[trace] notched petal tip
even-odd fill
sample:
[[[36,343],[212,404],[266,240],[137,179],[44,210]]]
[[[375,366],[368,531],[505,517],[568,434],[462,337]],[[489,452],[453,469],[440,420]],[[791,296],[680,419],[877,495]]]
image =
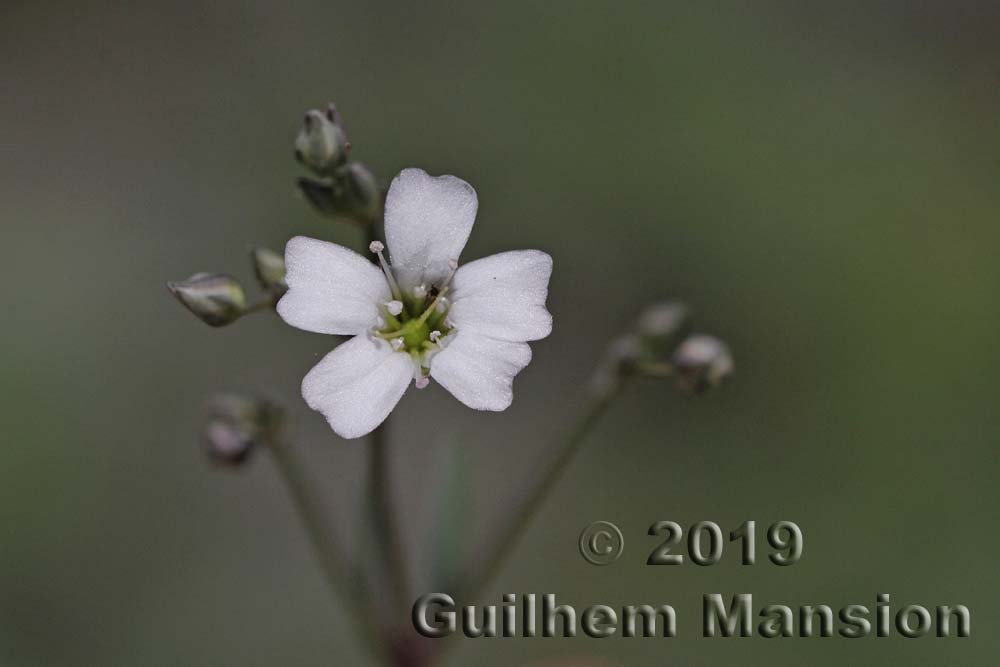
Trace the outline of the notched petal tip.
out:
[[[509,341],[525,341],[543,339],[552,332],[553,319],[546,306],[553,263],[551,256],[541,250],[518,250],[500,253],[471,262],[461,267],[455,274],[453,294],[454,303],[450,316],[460,328],[465,327],[496,338]]]
[[[402,272],[404,287],[409,289],[422,283],[439,284],[449,273],[449,261],[459,258],[471,232],[478,207],[478,198],[475,190],[469,183],[453,175],[432,176],[420,168],[406,168],[393,179],[387,194],[385,205],[385,223],[386,241],[393,265]]]
[[[433,357],[430,367],[431,376],[462,403],[473,409],[497,412],[505,410],[513,403],[513,383],[515,376],[529,364],[532,356],[531,349],[526,343],[503,341],[473,332],[460,331],[454,334],[451,342]]]

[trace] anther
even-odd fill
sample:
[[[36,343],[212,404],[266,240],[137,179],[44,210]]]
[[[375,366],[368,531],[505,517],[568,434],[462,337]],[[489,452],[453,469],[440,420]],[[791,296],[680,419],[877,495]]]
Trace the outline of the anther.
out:
[[[442,335],[440,331],[436,330],[432,330],[429,335],[429,339],[433,342],[438,342],[441,338]]]
[[[401,337],[390,340],[390,344],[393,351],[399,351],[403,349],[404,345],[404,339]]]
[[[430,383],[430,379],[426,376],[421,376],[415,379],[415,387],[418,389],[423,389],[427,387]]]
[[[403,309],[403,303],[398,300],[394,300],[386,303],[384,305],[386,309],[392,316],[399,316]]]
[[[392,294],[395,300],[401,302],[402,298],[400,290],[389,265],[384,256],[383,252],[385,247],[382,242],[375,240],[370,243],[369,247],[370,251],[378,256],[379,262],[388,282]]]
[[[436,302],[435,309],[437,313],[445,313],[450,306],[450,301],[446,297],[442,296]]]
[[[425,284],[421,284],[413,287],[413,294],[416,299],[421,300],[425,299],[428,292],[427,288]]]

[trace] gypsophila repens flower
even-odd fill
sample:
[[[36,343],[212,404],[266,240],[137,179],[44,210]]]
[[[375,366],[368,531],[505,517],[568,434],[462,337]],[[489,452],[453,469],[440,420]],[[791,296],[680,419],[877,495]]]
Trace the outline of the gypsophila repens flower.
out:
[[[362,256],[337,244],[299,236],[289,240],[285,252],[288,291],[277,305],[278,314],[290,325],[313,332],[354,336],[327,355],[303,378],[302,395],[310,407],[324,414],[334,431],[346,439],[364,436],[384,421],[413,380],[417,388],[425,388],[432,378],[467,406],[479,410],[502,411],[512,403],[512,379],[531,361],[531,349],[526,342],[544,338],[551,332],[552,318],[545,306],[552,267],[552,257],[538,250],[508,251],[458,266],[458,260],[473,227],[478,205],[476,192],[468,183],[454,176],[433,177],[419,169],[405,169],[392,181],[385,203],[385,235],[392,265],[385,257],[386,246],[376,240],[369,249],[378,256],[381,269]]]

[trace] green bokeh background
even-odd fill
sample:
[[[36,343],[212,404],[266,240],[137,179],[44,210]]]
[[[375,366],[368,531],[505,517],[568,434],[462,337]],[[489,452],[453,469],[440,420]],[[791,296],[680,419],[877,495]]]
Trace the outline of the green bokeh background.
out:
[[[250,278],[245,251],[256,243],[278,248],[294,233],[360,244],[359,232],[321,220],[295,195],[291,143],[304,109],[335,99],[346,116],[356,155],[385,178],[409,165],[473,182],[482,206],[466,259],[514,248],[543,248],[556,258],[550,302],[557,326],[517,381],[515,405],[503,414],[472,413],[437,388],[408,394],[394,416],[395,464],[415,576],[428,565],[428,531],[449,450],[464,452],[468,546],[488,535],[518,484],[544,457],[547,443],[571,425],[591,367],[609,337],[627,328],[643,303],[672,295],[695,306],[698,328],[726,337],[737,354],[738,377],[722,391],[693,402],[654,382],[634,386],[596,430],[489,593],[553,592],[574,605],[672,602],[679,612],[679,639],[461,641],[449,665],[532,665],[555,659],[613,665],[983,665],[996,656],[998,448],[1000,135],[1000,12],[994,2],[452,3],[315,2],[47,3],[7,1],[0,10],[0,175],[2,227],[0,369],[4,455],[0,470],[0,665],[303,665],[362,664],[343,606],[330,599],[279,480],[265,457],[240,475],[211,470],[197,440],[206,397],[219,387],[262,391],[289,404],[297,446],[346,527],[362,503],[365,443],[339,441],[297,395],[299,379],[331,344],[263,314],[223,330],[208,330],[172,301],[162,283],[207,269]],[[752,592],[760,603],[868,604],[885,591],[899,604],[965,603],[973,612],[972,639],[702,639],[698,628],[702,592]],[[720,522],[795,520],[805,530],[806,555],[792,568],[738,566],[734,549],[718,567],[646,568],[647,526],[658,519]],[[626,555],[612,567],[594,569],[576,554],[578,531],[595,519],[615,520],[626,534]]]

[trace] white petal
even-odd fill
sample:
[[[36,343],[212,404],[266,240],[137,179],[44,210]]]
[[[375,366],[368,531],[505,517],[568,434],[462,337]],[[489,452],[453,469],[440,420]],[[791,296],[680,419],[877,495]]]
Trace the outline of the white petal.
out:
[[[433,177],[420,169],[408,168],[395,177],[388,191],[385,204],[385,233],[391,261],[398,280],[404,289],[411,289],[425,281],[429,285],[439,285],[449,272],[448,260],[457,261],[467,241],[475,219],[478,205],[476,192],[468,183],[454,176]]]
[[[453,280],[452,305],[449,316],[460,330],[472,330],[500,339],[512,341],[536,340],[548,336],[552,328],[552,317],[545,307],[552,267],[552,258],[547,254],[536,249],[501,253],[474,261],[459,268]]]
[[[408,355],[392,351],[387,344],[360,334],[343,343],[322,359],[302,380],[302,394],[307,404],[324,415],[335,432],[342,437],[349,439],[365,435],[382,423],[401,398],[413,376],[414,366]]]
[[[290,325],[312,332],[349,335],[363,333],[376,324],[379,315],[378,304],[386,302],[392,298],[389,287],[382,272],[371,262],[353,251],[333,243],[305,237],[294,237],[287,244],[285,254],[287,291],[277,305],[277,312]]]
[[[513,398],[512,384],[514,377],[531,361],[531,349],[526,343],[503,341],[490,338],[472,331],[458,330],[444,348],[430,359],[430,375],[460,401],[469,407],[480,410],[502,411],[509,407]]]

